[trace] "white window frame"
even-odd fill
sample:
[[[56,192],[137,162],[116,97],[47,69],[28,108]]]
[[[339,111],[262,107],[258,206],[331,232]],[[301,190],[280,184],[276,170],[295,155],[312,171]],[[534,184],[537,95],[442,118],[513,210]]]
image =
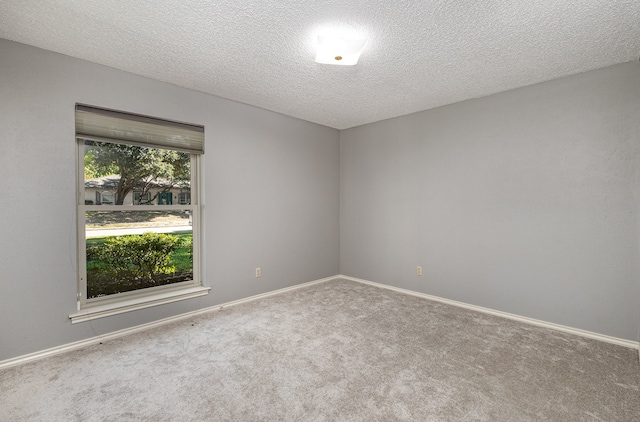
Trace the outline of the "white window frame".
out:
[[[190,153],[191,177],[190,183],[191,197],[191,205],[111,205],[107,204],[95,205],[85,205],[84,197],[85,193],[84,180],[84,146],[85,138],[77,136],[76,141],[78,170],[77,175],[77,247],[78,257],[77,312],[69,315],[72,323],[76,323],[158,305],[205,295],[209,292],[210,288],[202,286],[201,258],[200,191],[199,186],[200,178],[201,154]],[[190,212],[193,241],[193,279],[166,285],[147,288],[100,297],[87,299],[86,254],[86,212],[93,211],[111,211],[115,212],[124,211],[136,212],[147,211],[166,211],[185,210]],[[149,147],[163,149],[163,146],[149,145],[144,145]],[[112,141],[116,143],[131,145],[132,143]]]

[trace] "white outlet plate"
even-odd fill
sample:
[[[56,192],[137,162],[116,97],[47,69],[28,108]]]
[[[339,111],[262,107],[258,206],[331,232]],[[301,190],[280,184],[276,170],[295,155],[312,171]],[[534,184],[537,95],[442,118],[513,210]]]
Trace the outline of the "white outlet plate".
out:
[[[261,268],[259,267],[258,266],[255,270],[255,276],[256,278],[261,277]]]
[[[422,268],[421,266],[417,266],[416,269],[416,275],[418,276],[422,276]]]

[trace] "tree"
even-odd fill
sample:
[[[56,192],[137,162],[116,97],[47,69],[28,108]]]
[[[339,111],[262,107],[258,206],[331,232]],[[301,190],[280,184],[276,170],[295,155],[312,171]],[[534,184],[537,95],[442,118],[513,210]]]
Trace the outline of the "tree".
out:
[[[130,145],[101,142],[85,141],[85,175],[88,168],[92,174],[119,174],[120,177],[116,191],[116,200],[115,205],[123,205],[124,198],[135,188],[142,192],[141,198],[153,187],[160,187],[160,192],[168,192],[171,188],[181,186],[185,187],[189,186],[190,176],[190,154],[171,150]],[[159,195],[157,194],[147,200],[138,203],[150,203]]]
[[[85,180],[88,179],[97,178],[114,174],[118,173],[119,171],[117,167],[113,165],[106,167],[100,167],[95,164],[95,156],[91,150],[87,150],[85,154],[84,159],[84,176]]]

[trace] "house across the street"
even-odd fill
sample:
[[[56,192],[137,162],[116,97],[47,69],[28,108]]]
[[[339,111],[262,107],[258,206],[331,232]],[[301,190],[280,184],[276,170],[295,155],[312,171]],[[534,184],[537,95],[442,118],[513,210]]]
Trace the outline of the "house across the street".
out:
[[[190,192],[190,188],[188,185],[178,186],[164,179],[156,179],[142,183],[127,194],[124,199],[123,205],[169,205],[176,204],[185,205],[191,203]],[[93,205],[110,204],[115,204],[117,199],[117,187],[120,180],[120,175],[109,175],[107,176],[85,180],[84,185],[84,192],[85,204]]]

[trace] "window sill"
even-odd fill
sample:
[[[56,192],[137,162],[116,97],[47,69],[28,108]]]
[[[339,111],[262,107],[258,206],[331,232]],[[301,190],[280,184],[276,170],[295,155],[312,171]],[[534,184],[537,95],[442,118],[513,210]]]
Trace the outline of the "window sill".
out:
[[[86,308],[74,314],[69,315],[72,324],[78,323],[131,311],[137,310],[159,305],[202,296],[209,294],[210,287],[194,287],[192,288],[155,294],[138,298],[120,301],[116,303],[113,303]]]

